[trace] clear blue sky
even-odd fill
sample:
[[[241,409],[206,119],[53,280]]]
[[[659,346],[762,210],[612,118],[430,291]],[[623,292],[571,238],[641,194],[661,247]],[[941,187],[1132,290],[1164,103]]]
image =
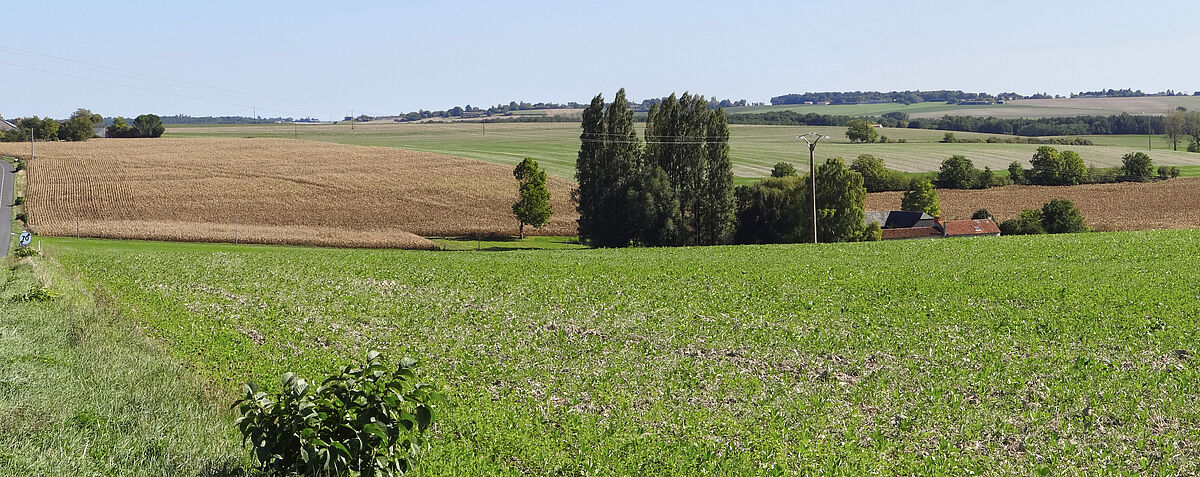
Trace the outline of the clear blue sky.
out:
[[[710,96],[757,101],[790,92],[927,89],[1058,94],[1101,88],[1200,91],[1200,64],[1193,58],[1200,41],[1200,2],[1024,2],[835,2],[605,1],[436,2],[176,1],[73,2],[42,0],[5,3],[0,49],[0,113],[6,117],[41,115],[64,117],[80,106],[108,116],[137,114],[250,115],[256,105],[260,115],[339,117],[355,112],[377,115],[468,104],[484,106],[511,101],[585,101],[600,91],[609,98],[621,86],[636,100],[688,90]],[[211,89],[132,74],[154,75],[218,88]]]

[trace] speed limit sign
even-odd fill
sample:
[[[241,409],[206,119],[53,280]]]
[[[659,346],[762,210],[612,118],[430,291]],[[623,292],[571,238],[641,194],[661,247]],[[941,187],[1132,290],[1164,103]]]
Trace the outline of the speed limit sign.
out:
[[[19,246],[24,247],[30,245],[31,241],[32,241],[32,237],[31,233],[27,231],[23,231],[19,236]]]

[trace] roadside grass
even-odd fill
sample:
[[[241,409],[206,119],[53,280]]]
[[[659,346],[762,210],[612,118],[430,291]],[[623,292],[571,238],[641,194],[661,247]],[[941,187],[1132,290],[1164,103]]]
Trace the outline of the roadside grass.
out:
[[[463,237],[435,237],[429,238],[446,251],[500,251],[523,250],[560,250],[583,249],[588,248],[578,242],[578,238],[569,236],[527,236],[523,239],[512,237],[483,236],[477,237],[465,236]]]
[[[574,181],[575,162],[579,146],[579,126],[575,123],[507,123],[397,124],[359,124],[352,130],[349,125],[310,125],[296,128],[285,125],[245,125],[195,128],[175,125],[166,131],[169,137],[210,137],[214,136],[291,138],[359,145],[390,147],[445,154],[512,166],[525,157],[534,158],[549,174]],[[868,144],[850,144],[842,127],[731,125],[730,153],[734,175],[740,178],[759,178],[767,176],[775,162],[791,162],[799,168],[808,161],[807,150],[795,136],[809,132],[817,132],[832,137],[817,147],[817,161],[830,157],[842,157],[849,161],[862,154],[872,154],[883,159],[889,168],[908,172],[937,171],[942,161],[956,154],[964,155],[981,168],[987,166],[999,172],[1015,160],[1026,166],[1040,145],[999,143],[939,143],[947,131],[900,128],[883,128],[879,132],[892,140],[904,139],[906,143]],[[1078,151],[1089,166],[1110,167],[1119,165],[1121,155],[1145,148],[1131,139],[1120,139],[1110,145],[1054,147]],[[1156,149],[1150,155],[1158,165],[1200,166],[1200,154]],[[954,132],[959,139],[1009,138],[1014,136],[980,133]]]
[[[0,269],[0,405],[0,475],[196,475],[219,476],[254,475],[226,405],[229,391],[203,388],[190,368],[171,359],[160,347],[145,338],[136,325],[96,304],[87,290],[46,259],[24,260]],[[56,298],[46,302],[25,301],[21,297],[45,283]]]
[[[1200,367],[1197,363],[1200,229],[846,244],[567,251],[545,250],[467,253],[45,239],[46,249],[90,286],[110,291],[116,305],[182,361],[213,382],[214,394],[229,393],[245,380],[271,385],[284,370],[317,377],[370,348],[422,360],[420,374],[446,388],[449,404],[439,411],[430,452],[416,464],[419,475],[536,474],[576,475],[911,474],[1192,474],[1200,471]]]

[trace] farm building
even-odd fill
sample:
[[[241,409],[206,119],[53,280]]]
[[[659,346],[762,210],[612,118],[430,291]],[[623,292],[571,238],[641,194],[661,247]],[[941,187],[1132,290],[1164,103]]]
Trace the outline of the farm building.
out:
[[[864,213],[864,222],[868,225],[873,222],[881,224],[881,239],[886,240],[917,239],[927,239],[957,237],[988,236],[997,236],[1001,234],[997,225],[990,219],[942,221],[939,217],[933,217],[928,214],[920,212],[896,211],[869,211]]]
[[[4,132],[13,131],[18,129],[16,125],[12,123],[7,120],[0,119],[0,132]]]

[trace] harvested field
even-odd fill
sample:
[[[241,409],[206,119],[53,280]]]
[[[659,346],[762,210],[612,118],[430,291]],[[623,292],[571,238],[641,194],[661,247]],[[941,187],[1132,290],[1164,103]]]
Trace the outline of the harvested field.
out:
[[[49,143],[38,146],[37,159],[30,164],[27,209],[33,230],[46,235],[165,240],[268,243],[369,247],[436,248],[425,236],[451,236],[476,234],[515,234],[517,227],[510,208],[518,193],[510,167],[431,153],[297,140],[225,138],[98,139],[80,143]],[[571,183],[551,177],[549,182],[555,214],[550,225],[533,234],[574,235],[576,215],[570,201]],[[2,144],[0,152],[25,157],[25,145]]]
[[[1024,209],[1037,209],[1054,198],[1067,198],[1079,207],[1089,227],[1100,231],[1121,230],[1182,229],[1200,227],[1200,201],[1196,195],[1200,187],[1200,178],[1181,178],[1160,182],[1142,183],[1094,184],[1067,187],[1057,186],[1010,186],[981,190],[958,190],[938,189],[942,214],[951,219],[968,218],[976,209],[985,208],[998,220],[1014,218]],[[899,208],[902,192],[869,193],[866,205],[867,210],[887,210]]]

